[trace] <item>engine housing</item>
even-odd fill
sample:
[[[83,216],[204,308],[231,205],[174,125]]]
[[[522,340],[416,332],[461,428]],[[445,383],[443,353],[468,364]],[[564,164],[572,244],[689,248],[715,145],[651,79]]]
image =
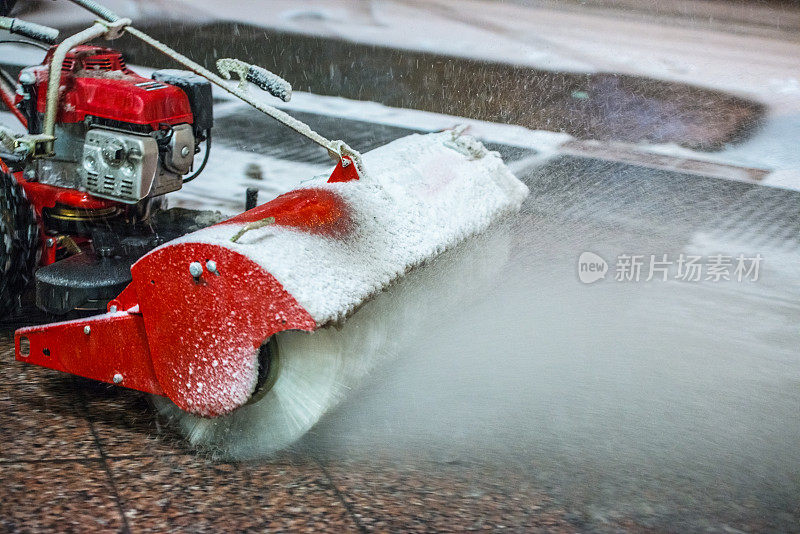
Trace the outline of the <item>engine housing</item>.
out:
[[[25,178],[56,186],[85,191],[95,196],[130,204],[180,189],[185,175],[191,172],[199,144],[206,139],[211,125],[211,91],[209,83],[186,71],[168,71],[169,82],[161,80],[157,70],[152,79],[140,76],[128,68],[121,54],[111,49],[89,45],[74,47],[67,55],[61,70],[61,83],[53,157],[29,161],[25,169]],[[51,48],[42,64],[24,69],[20,74],[17,102],[19,108],[28,119],[29,133],[40,133],[46,105],[49,66],[53,52]]]

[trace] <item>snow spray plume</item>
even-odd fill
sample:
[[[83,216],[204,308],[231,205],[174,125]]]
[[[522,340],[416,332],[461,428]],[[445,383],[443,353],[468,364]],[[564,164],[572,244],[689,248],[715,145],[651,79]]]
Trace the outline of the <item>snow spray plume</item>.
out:
[[[476,290],[474,303],[437,310],[437,320],[413,331],[401,323],[390,325],[391,335],[401,336],[402,357],[382,368],[301,443],[319,457],[367,460],[432,458],[450,465],[509,465],[528,476],[535,487],[550,488],[571,512],[596,526],[621,515],[678,530],[700,530],[713,518],[771,521],[778,531],[791,527],[800,465],[799,401],[800,298],[798,193],[565,157],[521,174],[532,192],[513,228],[511,257],[489,292]],[[751,284],[663,281],[615,282],[615,256],[634,253],[764,255],[760,280]],[[577,260],[587,250],[609,262],[607,278],[587,285],[578,278]],[[449,285],[427,294],[427,303],[448,296]],[[459,279],[464,286],[474,285],[469,276]]]
[[[437,318],[441,311],[466,304],[494,281],[507,256],[510,245],[509,234],[499,225],[487,236],[478,236],[443,254],[405,276],[389,288],[375,295],[341,325],[334,325],[312,332],[285,332],[277,336],[277,382],[263,397],[238,409],[234,416],[209,419],[187,414],[162,397],[152,397],[162,414],[174,419],[195,446],[214,457],[240,459],[263,457],[290,445],[312,427],[326,411],[335,406],[379,364],[405,354],[407,333],[418,331]]]

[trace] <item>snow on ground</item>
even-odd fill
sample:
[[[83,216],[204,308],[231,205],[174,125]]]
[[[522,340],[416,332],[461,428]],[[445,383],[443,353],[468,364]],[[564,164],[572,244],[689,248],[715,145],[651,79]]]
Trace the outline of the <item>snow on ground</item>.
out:
[[[800,153],[794,141],[800,137],[800,40],[796,34],[762,24],[730,23],[712,24],[702,20],[622,14],[619,10],[540,3],[536,5],[469,0],[391,1],[321,0],[300,6],[292,0],[273,0],[268,10],[257,0],[230,0],[222,10],[215,0],[169,3],[159,0],[140,2],[113,0],[106,3],[121,14],[140,20],[235,20],[274,29],[392,47],[419,50],[561,71],[616,72],[681,82],[721,90],[758,100],[769,107],[764,125],[750,139],[715,153],[700,153],[672,145],[639,145],[636,149],[668,155],[772,170],[761,183],[800,190]],[[498,125],[432,113],[396,109],[373,103],[296,93],[293,102],[275,107],[372,121],[378,123],[433,130],[469,123],[469,133],[490,141],[534,147],[547,154],[570,137],[555,133],[535,132],[514,126]],[[28,18],[37,22],[66,24],[89,19],[68,2],[48,3]],[[25,64],[36,63],[42,54],[30,48],[4,48],[4,61]],[[787,8],[786,16],[800,20],[800,10]]]
[[[384,1],[323,0],[301,8],[289,0],[274,0],[269,10],[258,9],[256,0],[234,0],[240,8],[220,11],[213,0],[192,0],[191,6],[213,17],[235,20],[281,30],[399,48],[412,49],[561,71],[614,72],[698,85],[751,98],[768,105],[769,113],[763,126],[751,139],[714,154],[699,153],[673,146],[639,147],[663,154],[769,169],[773,171],[762,184],[800,189],[800,153],[794,142],[800,135],[800,41],[797,34],[742,23],[713,25],[673,18],[622,16],[619,11],[587,8],[568,9],[551,5],[522,6],[517,4],[476,0]],[[787,9],[786,16],[800,20],[800,11]],[[368,113],[378,108],[360,107],[358,113]],[[391,114],[384,114],[382,120],[392,120]]]
[[[324,96],[301,92],[295,92],[290,103],[281,102],[262,93],[251,84],[251,90],[257,98],[264,98],[265,102],[288,112],[297,111],[366,121],[371,123],[433,131],[451,128],[457,125],[466,125],[468,133],[485,141],[534,149],[539,153],[538,158],[543,160],[557,154],[561,145],[574,138],[566,133],[531,130],[520,126],[495,123],[424,111],[396,108],[373,102],[366,102],[337,97]],[[767,122],[754,137],[738,144],[730,145],[720,152],[702,152],[685,148],[672,144],[638,144],[633,149],[680,158],[747,167],[762,168],[771,171],[759,184],[800,190],[800,153],[791,139],[800,139],[800,114],[796,118],[776,118]],[[215,111],[218,115],[241,112],[245,105],[223,91],[215,91],[215,97],[229,101],[218,105]],[[526,160],[524,164],[531,164],[532,160]]]
[[[745,25],[710,27],[673,19],[621,16],[619,11],[596,9],[565,9],[550,5],[519,5],[514,3],[479,0],[382,1],[324,0],[300,8],[292,0],[273,0],[269,10],[258,9],[262,4],[256,0],[232,0],[222,11],[215,0],[192,0],[186,4],[197,10],[204,10],[209,18],[234,20],[274,29],[404,49],[411,49],[560,71],[585,72],[615,72],[683,82],[743,94],[758,95],[770,101],[785,97],[796,109],[800,88],[797,82],[800,70],[800,40],[789,32],[773,34],[752,30]]]
[[[170,195],[170,206],[216,209],[231,214],[242,210],[246,187],[259,188],[261,203],[294,188],[320,174],[330,174],[334,164],[322,165],[285,160],[225,146],[224,141],[213,144],[207,167],[201,176],[184,186],[182,190]],[[357,118],[366,122],[432,131],[447,129],[459,125],[467,126],[467,132],[485,141],[534,149],[537,153],[534,159],[542,161],[556,154],[559,146],[573,137],[566,134],[542,131],[534,131],[518,126],[498,124],[434,113],[393,108],[374,103],[295,92],[290,103],[280,103],[280,107],[288,111],[302,111],[352,119]],[[247,112],[249,107],[222,91],[215,91],[215,98],[228,100],[215,106],[216,117]],[[247,176],[257,169],[261,171],[263,178],[259,180]],[[519,164],[527,166],[534,162],[529,157]],[[276,99],[266,97],[271,105],[276,105]],[[309,140],[309,149],[315,148]]]
[[[379,103],[355,100],[339,97],[322,96],[303,92],[294,92],[291,101],[286,103],[270,99],[269,104],[289,112],[298,111],[359,120],[371,123],[431,131],[449,129],[461,125],[466,126],[469,134],[490,142],[535,149],[540,152],[552,152],[561,144],[573,138],[570,134],[529,129],[520,126],[496,123],[431,112],[391,107]]]
[[[218,143],[212,146],[211,154],[206,168],[198,178],[184,185],[181,190],[168,195],[169,207],[179,207],[217,210],[229,216],[244,210],[246,188],[253,187],[259,190],[259,202],[263,203],[278,195],[300,186],[302,182],[320,174],[330,173],[333,167],[286,160],[238,150],[223,146]],[[251,178],[255,170],[262,175],[261,179]]]

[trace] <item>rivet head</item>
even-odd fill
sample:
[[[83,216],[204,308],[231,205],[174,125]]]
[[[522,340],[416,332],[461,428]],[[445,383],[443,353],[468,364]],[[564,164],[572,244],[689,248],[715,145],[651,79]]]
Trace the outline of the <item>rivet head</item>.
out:
[[[115,313],[118,311],[118,307],[116,305],[112,305],[111,307],[110,305],[109,312],[111,313]]]
[[[210,272],[214,274],[217,274],[217,266],[214,260],[208,260],[206,264],[206,269]]]
[[[55,243],[55,240],[52,238],[48,238],[46,241],[47,246],[49,247],[53,247]]]
[[[113,382],[116,384],[118,384],[122,382],[123,380],[123,376],[120,374],[118,373],[113,376]]]
[[[89,325],[85,325],[83,330],[84,334],[89,335],[91,331],[91,327]]]
[[[196,278],[200,277],[203,271],[203,267],[201,263],[199,262],[191,262],[189,266],[189,271],[191,275],[195,278]]]
[[[184,146],[181,150],[181,155],[182,157],[186,157],[188,156],[190,151],[188,146]]]

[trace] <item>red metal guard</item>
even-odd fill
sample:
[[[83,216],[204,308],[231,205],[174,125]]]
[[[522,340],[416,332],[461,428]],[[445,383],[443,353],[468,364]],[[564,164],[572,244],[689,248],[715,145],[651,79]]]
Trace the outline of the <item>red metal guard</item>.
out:
[[[343,182],[353,181],[359,179],[358,171],[351,157],[347,156],[343,156],[337,164],[334,170],[328,180],[328,183]]]
[[[197,242],[167,244],[145,255],[132,266],[132,283],[109,303],[109,313],[92,318],[21,329],[16,332],[17,360],[168,397],[182,409],[206,416],[216,416],[228,413],[246,402],[257,380],[259,347],[272,335],[288,329],[312,331],[317,327],[314,319],[276,279],[251,258],[218,244]],[[324,188],[308,188],[290,192],[220,224],[245,224],[271,217],[275,218],[275,224],[313,233],[342,237],[352,230],[350,207],[338,193]],[[330,181],[358,180],[355,163],[346,166],[338,165]]]
[[[19,329],[15,334],[16,360],[168,397],[182,409],[206,416],[217,416],[230,412],[247,401],[257,376],[259,347],[273,334],[287,329],[314,330],[316,323],[275,278],[247,257],[220,246],[202,243],[177,243],[148,253],[132,267],[133,281],[108,307],[119,310],[90,318]],[[188,268],[193,261],[205,266],[202,275],[193,276]]]
[[[154,372],[142,316],[136,313],[118,312],[100,315],[85,319],[24,328],[17,330],[15,334],[15,348],[17,360],[96,380],[120,385],[149,393],[164,395]]]
[[[350,216],[350,209],[341,196],[330,190],[317,188],[307,188],[294,190],[279,196],[266,203],[219,223],[220,225],[250,223],[270,217],[275,218],[275,225],[286,226],[312,233],[334,236],[343,236],[351,229],[352,223]]]

